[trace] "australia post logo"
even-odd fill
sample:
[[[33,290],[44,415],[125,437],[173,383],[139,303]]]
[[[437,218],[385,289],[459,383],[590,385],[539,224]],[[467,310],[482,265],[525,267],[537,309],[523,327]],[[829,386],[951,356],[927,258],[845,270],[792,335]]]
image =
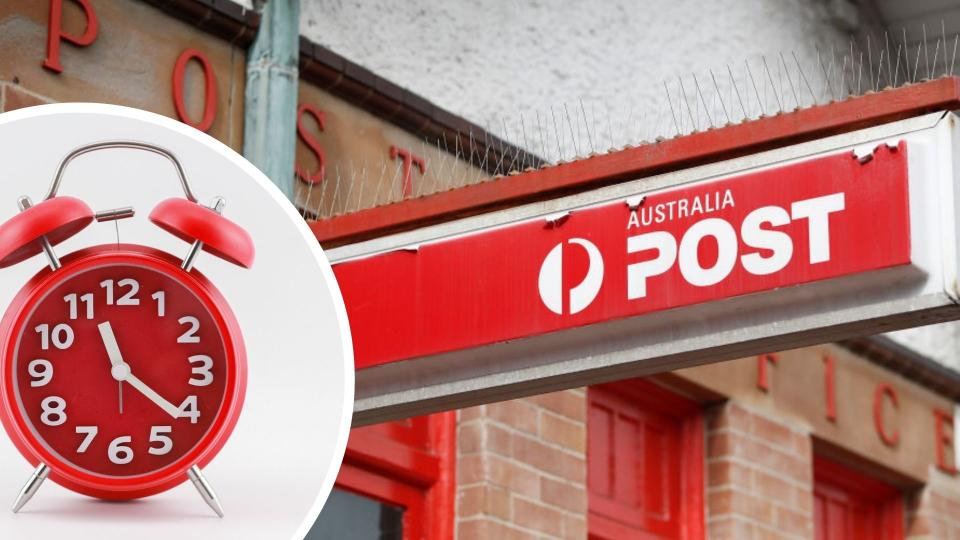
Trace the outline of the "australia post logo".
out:
[[[578,246],[585,251],[588,257],[588,265],[586,273],[581,282],[569,290],[569,313],[576,314],[590,305],[598,294],[604,277],[604,266],[603,259],[597,246],[588,240],[581,238],[572,238],[565,243],[571,246]],[[548,254],[541,265],[538,282],[540,297],[546,307],[551,311],[559,315],[563,313],[564,294],[563,285],[563,257],[564,243],[558,243]]]
[[[638,205],[610,204],[574,212],[567,221],[548,232],[551,241],[539,251],[537,286],[540,303],[555,316],[579,315],[577,320],[584,323],[707,302],[909,263],[909,208],[904,160],[887,148],[872,163],[862,164],[845,155],[783,168],[651,194]],[[883,189],[889,196],[876,196]]]

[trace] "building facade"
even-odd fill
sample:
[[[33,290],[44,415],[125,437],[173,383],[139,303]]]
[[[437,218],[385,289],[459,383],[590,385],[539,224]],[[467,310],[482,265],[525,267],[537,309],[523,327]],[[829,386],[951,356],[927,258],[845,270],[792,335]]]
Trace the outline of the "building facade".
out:
[[[353,429],[336,489],[309,538],[403,539],[432,538],[694,539],[795,538],[960,538],[960,481],[957,477],[954,413],[960,390],[956,361],[902,336],[863,338],[706,365],[653,376],[555,392]],[[355,5],[302,2],[300,13],[296,117],[287,119],[296,143],[296,164],[276,183],[290,186],[291,198],[326,247],[362,238],[349,219],[361,211],[454,191],[469,200],[469,186],[490,181],[509,182],[522,171],[588,154],[621,136],[639,138],[681,123],[664,108],[656,118],[630,120],[627,100],[610,103],[610,127],[589,100],[620,99],[637,79],[622,76],[624,62],[590,56],[591,35],[612,24],[607,37],[629,37],[638,15],[617,17],[630,3],[611,2],[597,18],[575,6],[554,9],[538,5],[481,9],[466,3],[400,9],[374,2]],[[264,20],[253,4],[218,1],[6,0],[0,8],[0,108],[4,111],[50,102],[95,101],[133,106],[177,118],[242,152],[251,116],[249,56]],[[754,49],[797,50],[797,66],[816,56],[814,41],[842,46],[854,30],[888,24],[869,10],[845,0],[804,3],[755,0],[722,3],[704,10],[681,2],[650,15],[677,50],[665,56],[637,54],[630,72],[654,65],[653,82],[678,71],[698,69],[737,54],[751,36],[761,41]],[[566,51],[563,61],[544,55],[502,59],[503,68],[476,75],[482,53],[471,47],[489,32],[522,50],[537,39],[527,26],[572,27],[578,31],[544,37],[546,47]],[[785,80],[771,73],[770,93],[757,91],[758,110],[742,106],[746,117],[762,114],[790,92]],[[693,130],[722,111],[723,99],[686,109]],[[425,24],[449,28],[433,39],[415,36],[414,29]],[[586,91],[591,81],[611,80],[611,85]],[[423,224],[451,218],[440,214],[423,218]],[[367,33],[350,21],[369,20]],[[655,99],[643,89],[640,101]]]

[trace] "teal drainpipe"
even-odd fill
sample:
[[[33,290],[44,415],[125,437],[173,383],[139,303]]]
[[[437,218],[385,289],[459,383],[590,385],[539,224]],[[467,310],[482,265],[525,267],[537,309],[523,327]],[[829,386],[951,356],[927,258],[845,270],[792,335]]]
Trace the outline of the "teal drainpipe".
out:
[[[248,52],[246,73],[244,139],[243,155],[263,172],[292,200],[296,135],[296,114],[298,90],[299,30],[299,0],[269,0],[262,8],[261,23],[255,40]]]

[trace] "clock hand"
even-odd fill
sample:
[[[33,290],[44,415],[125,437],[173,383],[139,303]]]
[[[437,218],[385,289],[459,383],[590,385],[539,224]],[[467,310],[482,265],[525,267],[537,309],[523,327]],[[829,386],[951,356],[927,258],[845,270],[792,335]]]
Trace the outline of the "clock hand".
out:
[[[109,321],[101,323],[97,325],[100,332],[102,340],[106,349],[111,365],[115,366],[120,364],[124,364],[124,361],[120,352],[116,339]]]
[[[163,398],[156,392],[132,374],[129,370],[129,365],[123,364],[126,369],[116,371],[125,372],[125,376],[120,380],[127,382],[151,401],[170,415],[175,419],[179,418],[180,414],[179,408]],[[113,375],[116,379],[116,374]]]
[[[121,365],[125,365],[109,320],[104,322],[97,325],[99,331],[110,361],[113,367]],[[123,414],[123,381],[118,379],[118,391],[119,413]]]

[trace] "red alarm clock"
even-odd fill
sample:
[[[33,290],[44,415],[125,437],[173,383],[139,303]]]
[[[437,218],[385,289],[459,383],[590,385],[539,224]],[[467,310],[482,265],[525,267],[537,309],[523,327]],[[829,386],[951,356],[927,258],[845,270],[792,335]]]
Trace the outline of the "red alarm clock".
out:
[[[49,262],[17,294],[0,323],[0,419],[17,448],[36,469],[13,504],[14,513],[24,506],[47,477],[72,491],[104,499],[132,499],[159,493],[190,479],[220,517],[224,512],[201,470],[222,449],[240,414],[246,386],[246,357],[240,328],[226,301],[211,282],[192,267],[201,250],[248,269],[255,258],[250,234],[221,215],[224,200],[218,197],[210,207],[199,204],[175,155],[153,144],[129,141],[108,141],[72,150],[61,162],[46,198],[35,206],[24,196],[18,202],[22,212],[0,225],[0,267],[10,266],[42,252]],[[162,200],[149,215],[150,221],[192,245],[182,259],[148,246],[115,243],[88,247],[59,258],[52,247],[95,222],[134,217],[132,207],[96,212],[80,199],[56,195],[65,169],[73,158],[92,151],[117,148],[146,150],[166,157],[174,166],[186,197]]]

